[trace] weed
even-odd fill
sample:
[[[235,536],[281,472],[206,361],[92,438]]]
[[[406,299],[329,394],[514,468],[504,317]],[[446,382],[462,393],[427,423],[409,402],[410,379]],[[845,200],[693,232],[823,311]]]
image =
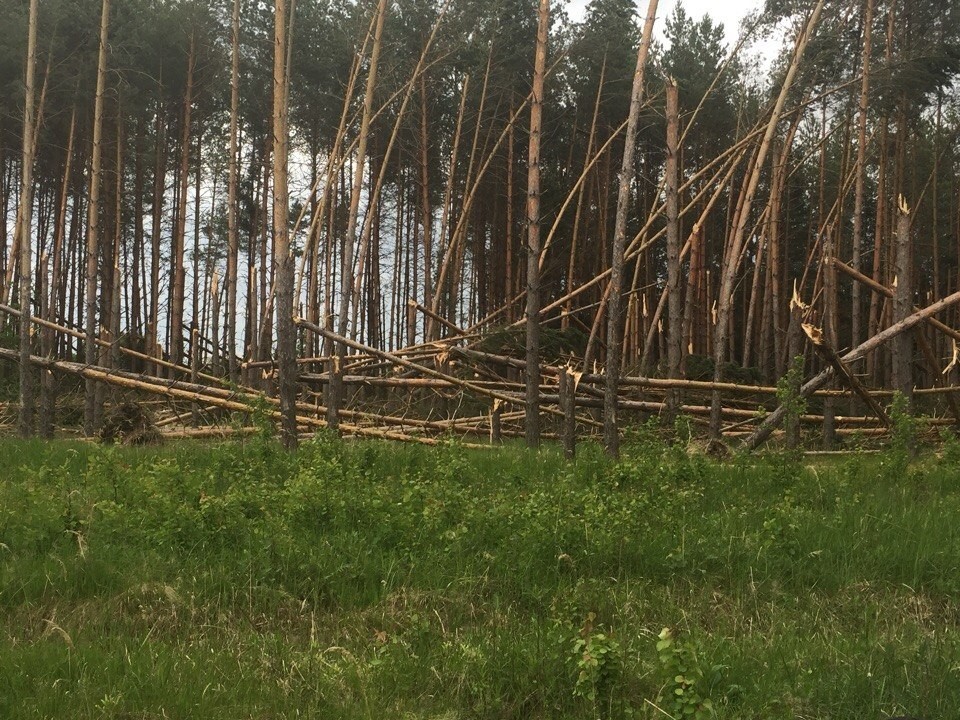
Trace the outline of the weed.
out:
[[[780,405],[785,410],[784,425],[787,436],[787,445],[789,451],[797,451],[799,447],[800,418],[807,408],[806,400],[800,393],[803,378],[804,364],[804,359],[801,354],[792,359],[789,369],[777,382],[777,398]]]
[[[679,640],[671,628],[667,627],[660,632],[656,646],[659,664],[659,672],[664,680],[657,700],[671,716],[678,718],[691,718],[695,720],[703,720],[713,715],[713,702],[708,695],[706,676],[702,668],[695,647],[691,642]]]
[[[918,461],[900,476],[885,472],[889,458],[869,456],[810,467],[776,458],[739,457],[721,464],[665,444],[651,428],[616,464],[589,443],[570,465],[549,445],[536,454],[510,444],[485,453],[450,444],[435,448],[346,441],[325,432],[288,454],[267,434],[235,443],[134,448],[0,440],[0,458],[10,458],[0,493],[0,718],[20,719],[127,717],[471,717],[480,720],[561,717],[577,720],[661,716],[644,699],[676,717],[814,717],[951,716],[960,684],[955,668],[959,645],[960,471],[955,463]],[[663,625],[685,630],[665,632],[655,655],[650,640]]]

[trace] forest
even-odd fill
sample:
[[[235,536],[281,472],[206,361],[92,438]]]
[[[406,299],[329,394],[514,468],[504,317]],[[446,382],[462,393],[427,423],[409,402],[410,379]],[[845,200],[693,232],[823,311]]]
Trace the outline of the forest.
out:
[[[882,432],[891,422],[884,404],[895,391],[946,425],[960,417],[952,387],[960,320],[960,186],[958,180],[960,5],[922,0],[769,0],[729,36],[715,21],[628,0],[590,0],[582,20],[571,20],[562,2],[449,0],[232,0],[3,0],[0,119],[0,361],[0,372],[22,435],[52,435],[82,388],[84,434],[100,432],[109,407],[138,392],[188,405],[197,434],[216,420],[202,408],[244,412],[255,400],[269,403],[288,445],[321,426],[351,433],[420,440],[456,427],[458,411],[474,434],[521,434],[535,447],[545,435],[600,432],[614,455],[627,413],[692,414],[712,438],[748,430],[754,447],[782,416],[785,378],[830,446],[844,431]]]

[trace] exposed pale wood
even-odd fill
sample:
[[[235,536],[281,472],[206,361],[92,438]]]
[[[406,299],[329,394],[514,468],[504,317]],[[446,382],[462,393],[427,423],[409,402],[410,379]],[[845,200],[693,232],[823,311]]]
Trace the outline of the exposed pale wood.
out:
[[[880,347],[885,343],[900,334],[914,327],[928,318],[960,302],[960,292],[956,292],[928,306],[880,332],[841,357],[842,362],[849,363]],[[745,447],[750,451],[763,443],[785,416],[785,408],[781,406],[770,414],[760,427],[745,441]],[[807,397],[828,382],[833,375],[833,368],[829,367],[805,383],[801,389],[801,396]]]
[[[890,419],[882,407],[863,387],[857,378],[849,369],[833,348],[823,338],[822,332],[810,325],[804,324],[803,330],[814,347],[827,363],[834,368],[835,375],[848,385],[867,405],[886,427],[890,427]]]

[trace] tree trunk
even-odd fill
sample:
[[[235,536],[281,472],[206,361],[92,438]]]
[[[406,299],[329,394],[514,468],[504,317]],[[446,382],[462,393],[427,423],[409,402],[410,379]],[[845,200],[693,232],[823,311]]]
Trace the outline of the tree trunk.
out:
[[[34,103],[38,4],[37,0],[31,0],[29,9],[28,42],[26,65],[25,100],[23,122],[23,150],[22,165],[20,269],[20,303],[21,314],[19,330],[20,352],[20,401],[19,430],[22,437],[33,435],[35,411],[33,366],[30,361],[31,351],[31,276],[33,177],[35,146],[35,107]]]
[[[619,179],[607,313],[607,340],[606,379],[604,397],[604,442],[607,454],[615,458],[619,458],[619,427],[617,417],[617,403],[621,365],[622,338],[621,317],[621,296],[623,285],[624,259],[626,240],[626,228],[630,197],[630,187],[634,172],[634,158],[637,130],[644,89],[644,76],[658,4],[658,0],[650,0],[639,47],[631,94],[631,101],[624,145],[624,151]]]
[[[110,0],[103,0],[100,31],[90,178],[90,190],[88,204],[88,232],[86,258],[85,319],[86,330],[85,359],[87,364],[94,365],[97,359],[97,325],[96,321],[97,299],[97,276],[100,248],[100,187],[102,154],[103,121]],[[97,398],[97,382],[87,377],[85,387],[84,433],[89,437],[93,435],[99,426],[100,414]]]
[[[277,351],[279,378],[279,393],[282,419],[281,426],[283,444],[289,449],[294,449],[297,444],[296,396],[297,382],[296,345],[296,329],[293,318],[294,261],[291,253],[288,223],[288,104],[287,100],[288,78],[286,67],[288,55],[287,0],[277,0],[275,7],[275,36],[273,76],[273,227],[274,255],[277,268],[275,303],[277,315]]]
[[[538,14],[538,25],[531,105],[529,147],[528,152],[528,180],[527,217],[528,230],[527,249],[526,349],[525,433],[528,447],[537,448],[540,443],[539,401],[540,364],[540,326],[539,322],[540,288],[539,258],[541,250],[540,227],[540,153],[543,95],[549,24],[549,0],[540,0]]]
[[[183,328],[185,281],[185,266],[184,259],[186,224],[187,193],[188,189],[191,130],[191,114],[193,98],[193,78],[195,66],[195,35],[191,34],[188,52],[186,84],[183,106],[180,149],[181,159],[179,174],[179,189],[176,226],[173,237],[172,258],[172,271],[170,305],[170,332],[169,351],[171,361],[176,364],[183,364]]]
[[[357,225],[370,126],[372,119],[374,94],[388,0],[380,0],[377,9],[376,24],[364,98],[351,197],[341,265],[341,294],[338,321],[338,335],[346,337],[349,323],[350,302],[353,290],[354,245],[356,241]],[[328,387],[327,420],[330,427],[336,428],[339,420],[339,409],[342,402],[342,385],[336,372],[332,377]],[[342,343],[336,343],[337,364],[342,366],[347,347]]]
[[[866,157],[866,132],[870,79],[870,62],[874,0],[866,0],[863,36],[862,71],[861,90],[859,96],[857,154],[856,158],[852,242],[852,268],[858,272],[862,272],[864,193]],[[851,301],[852,308],[851,321],[851,345],[855,346],[860,342],[862,334],[862,299],[860,283],[853,283]]]
[[[817,24],[824,2],[819,0],[812,12],[797,42],[794,54],[750,172],[744,199],[724,255],[716,313],[714,347],[714,380],[721,381],[722,370],[727,357],[736,275],[741,262],[747,227],[750,221],[750,213],[764,163],[786,100],[806,48]],[[720,438],[721,402],[719,392],[713,391],[711,406],[710,433],[713,438]]]
[[[909,316],[913,307],[912,296],[912,280],[910,230],[911,219],[909,207],[905,199],[901,196],[898,203],[897,215],[895,265],[895,284],[893,310],[893,320],[896,325]],[[894,389],[902,393],[909,406],[912,406],[913,394],[913,340],[911,332],[905,332],[896,336],[891,345],[892,384]]]
[[[681,294],[681,281],[678,188],[679,184],[679,126],[678,89],[675,81],[671,79],[666,86],[666,118],[667,122],[666,159],[666,175],[665,179],[667,228],[666,238],[667,250],[667,297],[668,307],[667,352],[668,377],[678,379],[681,375],[683,324],[683,298]],[[667,403],[673,413],[680,403],[679,390],[669,393]]]
[[[227,225],[227,260],[226,275],[227,305],[225,329],[229,376],[236,383],[239,379],[236,348],[237,330],[237,298],[239,249],[237,219],[238,157],[239,91],[239,42],[240,20],[240,0],[234,0],[232,13],[231,32],[231,88],[228,172]]]

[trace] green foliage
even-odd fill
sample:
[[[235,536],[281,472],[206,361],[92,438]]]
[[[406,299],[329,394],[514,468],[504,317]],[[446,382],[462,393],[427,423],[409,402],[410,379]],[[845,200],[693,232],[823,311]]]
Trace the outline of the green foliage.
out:
[[[541,357],[550,360],[557,360],[566,355],[573,354],[582,356],[586,348],[587,336],[580,330],[573,327],[563,330],[547,327],[541,328],[540,347]],[[522,357],[525,352],[525,331],[519,327],[496,328],[484,336],[478,344],[478,349],[487,352],[514,357]]]
[[[686,375],[688,379],[710,381],[714,380],[715,361],[711,357],[699,355],[689,355],[686,359]],[[721,378],[722,382],[731,382],[741,384],[760,384],[761,376],[758,368],[752,367],[743,367],[728,362],[723,364]]]
[[[713,702],[709,697],[705,674],[702,668],[695,648],[691,642],[678,640],[671,628],[665,627],[659,634],[656,646],[658,657],[660,674],[664,679],[658,702],[674,717],[702,720],[713,716]]]
[[[777,398],[779,405],[785,410],[784,421],[789,443],[790,438],[796,438],[799,432],[801,415],[806,412],[807,406],[806,399],[800,393],[804,372],[804,359],[801,354],[792,359],[789,369],[777,382]],[[798,446],[790,449],[798,450]]]
[[[892,455],[901,458],[905,461],[914,455],[916,451],[920,425],[920,421],[913,413],[908,399],[899,391],[895,391],[889,409],[889,414],[891,422],[891,435],[890,448]]]
[[[596,629],[594,625],[596,618],[595,613],[589,613],[583,626],[573,644],[572,653],[576,657],[577,677],[573,691],[574,695],[588,700],[593,703],[601,702],[609,693],[611,685],[621,671],[622,649],[618,641],[609,634]]]
[[[956,464],[916,462],[908,475],[888,476],[870,456],[813,468],[753,457],[718,465],[662,441],[650,423],[618,464],[587,443],[571,465],[551,448],[535,454],[513,446],[477,453],[452,444],[431,448],[352,442],[324,432],[290,455],[266,433],[235,443],[138,448],[0,441],[0,458],[15,458],[0,489],[0,626],[8,642],[0,646],[0,716],[13,718],[130,716],[209,717],[313,715],[319,717],[629,718],[657,716],[645,699],[677,717],[859,717],[903,713],[948,717],[960,685],[953,668],[960,638],[950,622],[959,604],[960,486]],[[664,635],[654,657],[650,639],[664,626],[685,630]]]

